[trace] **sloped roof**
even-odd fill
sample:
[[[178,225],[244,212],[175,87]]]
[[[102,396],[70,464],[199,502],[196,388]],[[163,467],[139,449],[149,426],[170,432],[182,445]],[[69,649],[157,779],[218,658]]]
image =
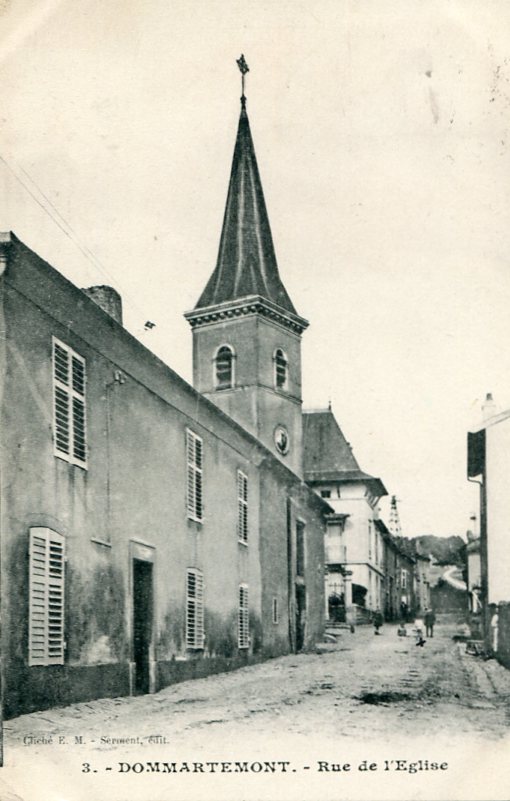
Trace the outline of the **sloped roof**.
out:
[[[338,482],[365,482],[378,497],[388,494],[381,480],[362,471],[352,451],[331,410],[327,410],[307,411],[303,412],[303,452],[305,480],[309,483],[322,483],[327,481]]]
[[[245,98],[243,97],[224,218],[216,267],[194,309],[200,309],[251,296],[258,296],[270,301],[293,315],[297,314],[292,302],[280,278],[271,232],[246,109]]]

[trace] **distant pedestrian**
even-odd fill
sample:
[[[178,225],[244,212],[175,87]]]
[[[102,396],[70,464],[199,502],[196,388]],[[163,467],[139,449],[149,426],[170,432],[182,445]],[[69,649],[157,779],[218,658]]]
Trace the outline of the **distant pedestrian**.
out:
[[[375,636],[380,634],[379,629],[383,624],[383,617],[381,611],[378,609],[375,613],[373,618],[374,632]]]
[[[416,618],[414,624],[414,629],[416,640],[416,645],[422,647],[426,641],[423,637],[423,620],[420,618]]]
[[[498,650],[498,639],[499,619],[498,608],[496,604],[490,604],[489,608],[491,613],[491,618],[490,622],[492,638],[491,639],[492,650],[495,655]]]
[[[424,617],[426,629],[426,636],[432,638],[433,636],[433,631],[436,618],[435,614],[433,610],[427,608],[425,611],[425,615]]]

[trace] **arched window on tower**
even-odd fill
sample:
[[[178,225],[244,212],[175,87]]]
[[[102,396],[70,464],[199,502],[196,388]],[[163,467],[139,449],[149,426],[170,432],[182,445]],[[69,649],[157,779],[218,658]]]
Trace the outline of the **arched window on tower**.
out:
[[[235,355],[233,349],[227,345],[223,345],[216,351],[215,362],[215,383],[217,389],[227,389],[234,387],[234,365]]]
[[[286,354],[282,349],[278,348],[274,353],[274,383],[276,389],[284,389],[287,387],[288,377],[288,362]]]

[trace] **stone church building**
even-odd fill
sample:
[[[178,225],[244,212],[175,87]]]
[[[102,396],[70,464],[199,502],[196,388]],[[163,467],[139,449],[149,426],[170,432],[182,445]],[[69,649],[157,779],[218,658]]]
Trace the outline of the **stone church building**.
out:
[[[217,264],[195,308],[186,314],[193,336],[193,387],[188,384],[123,328],[120,296],[108,287],[77,288],[11,233],[0,234],[0,500],[3,703],[6,717],[48,707],[107,696],[153,692],[166,685],[310,647],[322,636],[324,617],[324,536],[331,505],[304,481],[301,370],[301,336],[308,324],[296,311],[280,277],[243,96]]]

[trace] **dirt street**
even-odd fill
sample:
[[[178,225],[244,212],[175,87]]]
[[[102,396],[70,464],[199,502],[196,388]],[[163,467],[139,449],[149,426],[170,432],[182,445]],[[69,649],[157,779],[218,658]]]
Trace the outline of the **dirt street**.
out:
[[[439,625],[423,648],[416,647],[414,637],[398,638],[395,626],[384,625],[381,636],[375,636],[371,627],[358,628],[354,634],[343,630],[338,647],[328,652],[278,658],[254,667],[168,687],[155,695],[102,700],[23,716],[5,723],[7,764],[19,778],[24,766],[56,765],[67,759],[75,772],[88,763],[90,771],[108,770],[107,763],[145,764],[147,760],[179,759],[202,759],[215,754],[218,759],[245,759],[249,744],[251,756],[265,752],[265,759],[289,759],[288,754],[323,756],[325,762],[319,773],[328,773],[330,762],[339,763],[341,753],[358,758],[380,752],[384,745],[399,759],[413,746],[413,758],[435,760],[446,753],[469,760],[469,749],[480,743],[493,754],[507,753],[510,716],[510,673],[492,660],[485,662],[465,654],[465,645],[452,642],[452,628]],[[60,798],[74,798],[70,790]],[[304,768],[317,771],[318,763]]]

